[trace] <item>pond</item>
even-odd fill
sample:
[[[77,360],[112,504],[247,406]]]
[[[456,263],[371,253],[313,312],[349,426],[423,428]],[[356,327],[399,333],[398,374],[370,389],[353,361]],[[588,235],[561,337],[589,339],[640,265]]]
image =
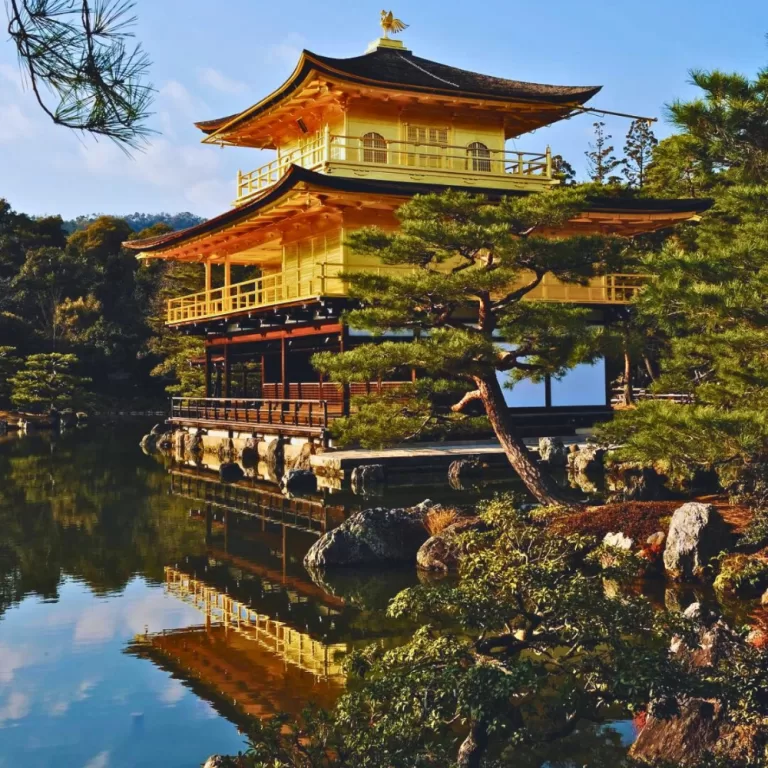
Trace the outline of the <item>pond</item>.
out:
[[[234,753],[245,748],[249,721],[279,711],[298,712],[310,701],[330,706],[345,684],[339,654],[373,641],[391,645],[408,636],[413,627],[385,618],[387,600],[418,579],[414,568],[338,572],[312,577],[302,566],[302,558],[321,530],[338,522],[362,501],[345,496],[287,501],[274,488],[245,481],[236,488],[220,484],[214,475],[170,465],[137,449],[147,424],[122,423],[106,428],[93,427],[64,433],[0,437],[0,767],[117,768],[132,766],[175,768],[199,766],[211,753]],[[630,722],[617,722],[614,727],[579,731],[551,752],[514,756],[521,766],[615,765],[635,733]],[[441,497],[415,488],[375,502],[390,506]]]

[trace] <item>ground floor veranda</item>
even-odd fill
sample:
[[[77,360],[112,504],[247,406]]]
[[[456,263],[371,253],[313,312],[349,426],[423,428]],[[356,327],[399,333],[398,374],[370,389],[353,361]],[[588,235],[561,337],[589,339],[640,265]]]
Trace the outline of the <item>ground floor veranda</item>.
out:
[[[260,432],[265,431],[291,436],[321,438],[327,444],[332,422],[354,411],[355,397],[395,391],[420,376],[417,370],[400,370],[385,380],[343,383],[327,380],[312,365],[312,356],[319,352],[341,353],[357,346],[382,341],[343,326],[337,316],[326,321],[250,332],[221,328],[221,333],[208,333],[204,356],[193,363],[204,370],[205,396],[172,398],[171,419],[180,426]],[[606,418],[610,412],[610,382],[616,372],[610,361],[600,360],[594,364],[579,366],[560,379],[548,378],[538,384],[525,381],[503,391],[512,416],[523,430],[540,434],[570,434],[575,429]],[[597,322],[604,322],[603,314],[597,314]]]

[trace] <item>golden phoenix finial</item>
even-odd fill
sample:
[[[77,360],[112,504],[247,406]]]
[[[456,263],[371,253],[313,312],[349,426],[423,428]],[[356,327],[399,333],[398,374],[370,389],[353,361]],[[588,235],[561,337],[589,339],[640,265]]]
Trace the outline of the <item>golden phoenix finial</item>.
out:
[[[384,39],[389,39],[389,33],[398,34],[409,26],[399,19],[395,18],[393,12],[382,10],[380,22],[384,35]]]

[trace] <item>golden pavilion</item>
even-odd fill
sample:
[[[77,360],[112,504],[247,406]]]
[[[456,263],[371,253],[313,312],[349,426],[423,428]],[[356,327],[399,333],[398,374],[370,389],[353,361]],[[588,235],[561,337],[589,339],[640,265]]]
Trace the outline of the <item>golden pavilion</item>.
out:
[[[372,387],[398,386],[396,381],[343,386],[321,379],[309,360],[319,350],[343,351],[372,339],[343,325],[341,317],[349,302],[341,272],[397,269],[354,253],[345,243],[348,232],[367,225],[396,228],[395,210],[413,195],[454,188],[469,189],[490,197],[535,194],[557,183],[549,146],[530,152],[509,149],[507,141],[583,112],[601,87],[537,84],[472,72],[420,57],[387,34],[403,28],[382,21],[386,33],[358,57],[335,58],[304,51],[288,80],[261,101],[231,115],[197,123],[206,144],[254,148],[271,153],[264,165],[238,174],[232,208],[188,229],[125,244],[143,258],[200,263],[205,271],[205,290],[168,301],[167,323],[181,332],[205,338],[206,398],[175,400],[172,416],[179,424],[199,427],[269,425],[283,435],[325,435],[329,421],[349,410],[349,397]],[[573,371],[561,380],[515,386],[508,403],[522,412],[577,424],[579,412],[588,420],[610,406],[605,363]],[[702,200],[595,199],[564,228],[568,232],[641,234],[695,218],[708,204]],[[628,304],[640,284],[637,275],[606,275],[583,285],[562,284],[549,275],[529,297],[540,300],[577,302],[593,309],[595,323],[603,322],[612,305]],[[243,282],[233,281],[233,267],[251,267],[253,276]]]

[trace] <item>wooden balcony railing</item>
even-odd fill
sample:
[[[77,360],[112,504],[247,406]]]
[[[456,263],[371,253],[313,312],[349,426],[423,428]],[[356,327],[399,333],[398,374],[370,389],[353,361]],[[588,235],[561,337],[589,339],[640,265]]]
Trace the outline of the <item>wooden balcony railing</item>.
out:
[[[302,399],[221,398],[174,397],[171,400],[171,417],[175,419],[213,423],[241,424],[245,427],[260,425],[287,428],[299,432],[322,433],[327,429],[331,421],[343,415],[343,403],[329,403],[324,400]]]
[[[171,324],[234,313],[271,305],[323,296],[346,296],[346,287],[341,275],[342,271],[402,273],[412,270],[411,266],[344,264],[337,262],[320,262],[314,264],[267,275],[247,281],[205,291],[169,300],[167,307],[167,322]]]
[[[318,134],[303,147],[281,156],[250,172],[238,172],[237,201],[240,202],[276,183],[293,164],[312,170],[320,169],[326,163],[364,165],[373,168],[397,168],[411,172],[442,172],[482,178],[491,177],[530,179],[549,181],[553,180],[552,157],[549,147],[544,153],[536,153],[490,149],[481,144],[473,143],[466,146],[445,144],[438,144],[338,135],[326,131]]]
[[[167,307],[167,323],[174,324],[227,315],[291,301],[299,301],[322,296],[343,296],[347,294],[346,283],[341,273],[362,272],[380,274],[406,274],[414,268],[409,266],[348,264],[323,262],[304,267],[288,270],[239,283],[169,300]],[[526,296],[530,300],[603,304],[628,304],[648,280],[649,276],[634,274],[612,274],[594,278],[586,285],[563,283],[548,273],[536,288]],[[529,280],[522,275],[518,284],[523,285]]]

